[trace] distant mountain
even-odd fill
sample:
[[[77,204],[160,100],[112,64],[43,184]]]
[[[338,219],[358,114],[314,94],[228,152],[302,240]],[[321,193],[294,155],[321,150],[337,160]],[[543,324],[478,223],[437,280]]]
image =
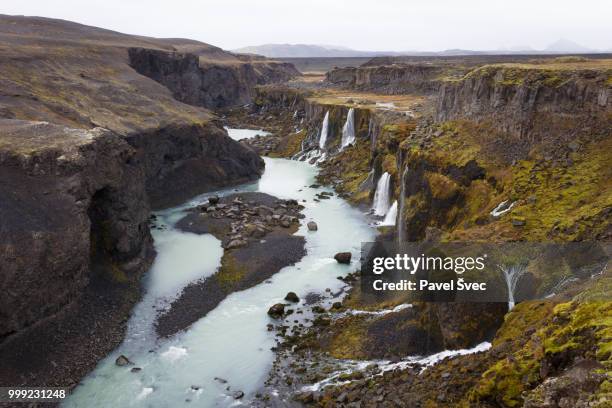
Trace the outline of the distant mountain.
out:
[[[250,54],[256,54],[271,58],[305,58],[328,57],[371,57],[383,55],[397,54],[392,52],[359,51],[345,47],[329,45],[293,44],[263,44],[265,45],[250,46],[232,50],[232,52]]]
[[[572,41],[565,39],[561,39],[546,47],[544,51],[551,53],[592,53],[598,51],[583,46]]]
[[[537,50],[527,46],[502,48],[495,50],[483,50],[451,49],[440,51],[366,51],[356,50],[341,46],[327,45],[297,44],[267,44],[240,48],[231,51],[236,53],[261,55],[270,58],[316,58],[325,57],[329,58],[352,57],[404,56],[450,56],[473,55],[515,55],[522,54],[526,55],[533,54],[577,54],[607,52],[588,48],[566,39],[560,39],[542,50]]]

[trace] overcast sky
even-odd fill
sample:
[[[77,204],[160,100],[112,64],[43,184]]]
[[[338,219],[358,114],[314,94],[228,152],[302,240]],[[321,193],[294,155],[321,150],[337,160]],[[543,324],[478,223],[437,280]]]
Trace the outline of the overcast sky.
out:
[[[384,0],[168,0],[0,0],[0,13],[31,15],[60,18],[128,33],[160,37],[185,37],[199,40],[228,49],[270,43],[334,44],[362,50],[428,50],[435,51],[454,48],[485,50],[519,46],[541,49],[563,37],[590,48],[612,49],[612,0],[600,0]]]

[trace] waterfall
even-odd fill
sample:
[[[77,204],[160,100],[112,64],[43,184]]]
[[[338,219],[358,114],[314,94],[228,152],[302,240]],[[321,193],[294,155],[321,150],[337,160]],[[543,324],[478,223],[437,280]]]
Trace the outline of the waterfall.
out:
[[[328,135],[329,119],[329,111],[327,111],[324,118],[322,125],[321,132],[319,140],[319,148],[322,150],[326,149],[325,148],[326,143]]]
[[[396,201],[395,200],[389,209],[384,219],[380,225],[383,226],[395,226],[398,212],[398,202]]]
[[[494,217],[498,217],[504,214],[512,209],[516,203],[517,202],[513,202],[509,204],[508,205],[508,200],[501,202],[497,207],[490,212],[490,215]]]
[[[524,274],[526,271],[526,265],[522,264],[518,264],[516,265],[504,266],[498,265],[503,274],[507,286],[508,296],[508,303],[509,311],[514,307],[515,303],[514,297],[517,284],[519,280]]]
[[[376,125],[372,118],[370,118],[368,126],[368,137],[370,140],[372,150],[373,149],[375,148],[376,144]]]
[[[385,216],[389,209],[390,205],[390,174],[386,171],[380,178],[377,184],[376,190],[374,195],[373,208],[375,215],[380,216]]]
[[[354,109],[350,108],[348,112],[346,123],[344,125],[342,131],[341,150],[350,145],[355,143],[355,136],[354,113]]]
[[[405,185],[406,179],[408,172],[408,167],[406,166],[402,175],[401,180],[400,197],[399,216],[398,229],[397,227],[398,237],[398,243],[402,244],[401,243],[405,241],[405,225],[402,218],[404,213],[405,199]]]

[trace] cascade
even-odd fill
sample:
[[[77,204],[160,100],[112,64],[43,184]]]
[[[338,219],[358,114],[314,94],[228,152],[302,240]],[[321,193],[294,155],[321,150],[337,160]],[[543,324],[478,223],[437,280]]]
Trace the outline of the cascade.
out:
[[[350,108],[348,112],[347,119],[343,127],[342,131],[341,150],[350,145],[355,143],[355,136],[354,113],[354,109]]]
[[[385,216],[389,209],[390,205],[390,174],[386,171],[380,178],[377,184],[372,207],[376,216]]]
[[[507,286],[508,296],[508,306],[510,311],[514,307],[515,303],[514,297],[517,284],[522,275],[526,272],[526,265],[520,264],[515,265],[511,265],[507,266],[498,265],[503,274]]]
[[[328,135],[329,119],[329,111],[327,111],[324,118],[322,125],[321,132],[319,140],[319,148],[322,150],[326,149],[325,148],[326,143]]]
[[[396,220],[398,212],[398,204],[397,200],[393,202],[393,203],[389,209],[384,219],[380,225],[383,226],[395,226],[396,224]]]

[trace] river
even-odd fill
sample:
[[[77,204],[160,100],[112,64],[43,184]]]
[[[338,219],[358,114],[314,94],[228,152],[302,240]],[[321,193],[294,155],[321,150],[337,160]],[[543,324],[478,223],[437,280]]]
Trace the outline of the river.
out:
[[[308,188],[315,182],[317,168],[303,162],[265,158],[266,169],[260,181],[214,193],[221,195],[242,191],[257,191],[283,198],[293,198],[303,202],[305,218],[297,234],[305,236],[307,255],[295,265],[284,268],[267,281],[249,289],[231,294],[213,310],[186,330],[167,339],[157,339],[153,326],[157,317],[188,283],[213,275],[218,267],[223,253],[220,241],[210,235],[197,235],[176,230],[174,224],[184,216],[186,210],[203,202],[213,193],[201,195],[180,206],[157,213],[157,228],[152,231],[158,256],[143,280],[145,294],[132,313],[124,342],[87,376],[64,403],[63,407],[163,407],[196,406],[201,407],[246,405],[262,387],[276,355],[269,349],[276,344],[274,332],[269,332],[266,325],[273,321],[266,315],[269,306],[282,301],[287,292],[294,290],[302,300],[309,293],[340,293],[345,284],[337,278],[357,269],[361,242],[373,240],[376,232],[369,224],[372,220],[337,196],[315,203],[315,194],[327,189]],[[334,253],[351,250],[354,262],[349,266],[339,264],[333,259]],[[121,367],[115,364],[116,357],[123,354],[135,364]],[[318,231],[309,233],[305,224],[312,219],[318,223]],[[248,132],[229,129],[230,136],[248,136]],[[238,390],[246,394],[240,400],[233,397]],[[141,369],[133,373],[134,366]]]

